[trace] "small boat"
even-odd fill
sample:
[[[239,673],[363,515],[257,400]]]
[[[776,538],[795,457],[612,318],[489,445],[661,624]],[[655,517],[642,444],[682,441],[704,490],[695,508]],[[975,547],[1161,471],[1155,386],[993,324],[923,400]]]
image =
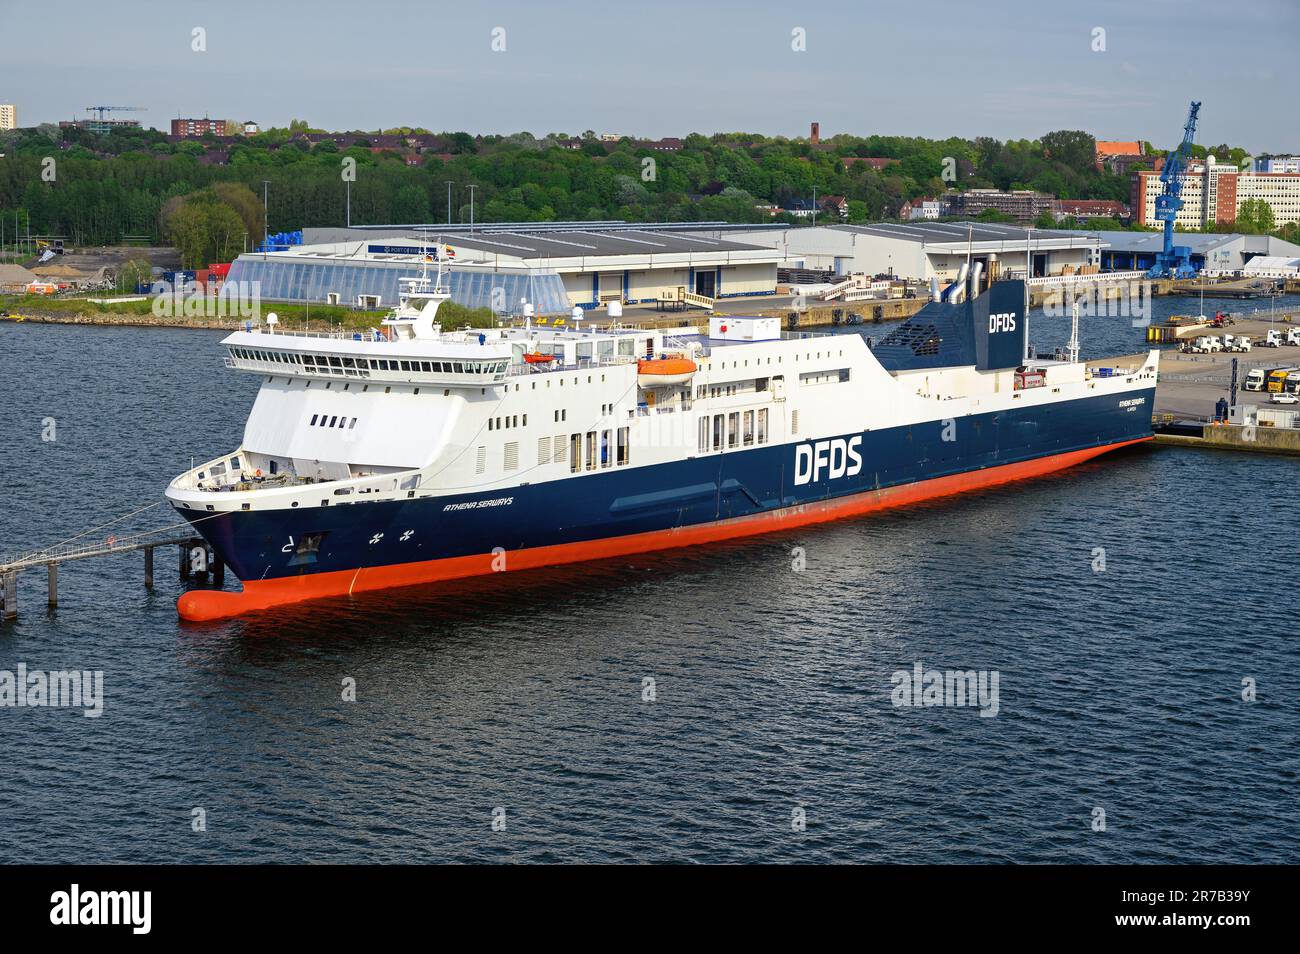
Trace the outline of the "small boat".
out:
[[[557,360],[555,355],[534,352],[523,353],[523,360],[529,364],[545,364]]]
[[[696,364],[692,359],[681,357],[662,357],[638,360],[638,385],[643,388],[668,386],[682,384],[691,380],[698,369]]]

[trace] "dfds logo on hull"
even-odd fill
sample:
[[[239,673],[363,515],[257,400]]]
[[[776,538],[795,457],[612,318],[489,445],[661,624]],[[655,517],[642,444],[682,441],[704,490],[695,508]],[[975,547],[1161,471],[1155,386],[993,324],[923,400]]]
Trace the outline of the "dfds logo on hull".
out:
[[[802,485],[822,479],[835,479],[859,474],[863,468],[860,452],[862,437],[856,436],[851,438],[838,438],[802,444],[795,447],[795,485]]]

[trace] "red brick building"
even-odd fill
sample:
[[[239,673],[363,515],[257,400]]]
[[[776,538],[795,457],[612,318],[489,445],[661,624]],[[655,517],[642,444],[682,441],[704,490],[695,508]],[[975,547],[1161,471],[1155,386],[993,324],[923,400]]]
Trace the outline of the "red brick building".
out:
[[[236,135],[242,132],[242,125],[229,120],[219,119],[208,119],[176,118],[171,121],[171,135],[186,138],[193,138],[211,134],[219,137]]]

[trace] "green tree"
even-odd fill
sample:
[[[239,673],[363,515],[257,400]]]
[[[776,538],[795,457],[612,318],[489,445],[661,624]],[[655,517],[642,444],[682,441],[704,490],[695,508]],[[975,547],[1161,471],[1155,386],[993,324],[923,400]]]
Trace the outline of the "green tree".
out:
[[[1247,199],[1240,204],[1237,214],[1234,230],[1245,232],[1249,234],[1265,234],[1273,231],[1275,227],[1275,219],[1271,206],[1265,201],[1261,199]]]
[[[152,274],[152,268],[149,262],[143,259],[132,259],[125,262],[117,271],[115,285],[119,291],[134,291],[136,287],[149,281]]]

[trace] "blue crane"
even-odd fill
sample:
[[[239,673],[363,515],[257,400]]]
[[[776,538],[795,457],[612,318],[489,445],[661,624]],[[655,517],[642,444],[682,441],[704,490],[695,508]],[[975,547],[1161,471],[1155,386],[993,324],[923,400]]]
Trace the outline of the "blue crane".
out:
[[[1181,144],[1168,154],[1161,173],[1162,192],[1155,200],[1155,218],[1163,224],[1163,248],[1156,256],[1155,263],[1148,271],[1148,276],[1154,278],[1192,278],[1195,273],[1190,260],[1191,249],[1187,246],[1175,246],[1172,241],[1176,216],[1184,204],[1181,198],[1182,181],[1191,153],[1201,102],[1191,102]]]

